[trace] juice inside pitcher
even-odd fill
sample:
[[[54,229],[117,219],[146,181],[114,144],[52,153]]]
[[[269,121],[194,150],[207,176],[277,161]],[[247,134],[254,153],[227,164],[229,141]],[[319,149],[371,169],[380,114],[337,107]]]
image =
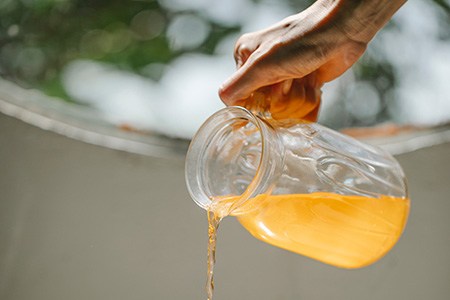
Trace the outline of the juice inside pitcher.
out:
[[[230,107],[217,112],[204,123],[191,144],[187,157],[186,172],[187,185],[194,201],[201,207],[208,210],[209,234],[207,291],[209,300],[213,297],[213,269],[215,261],[215,246],[217,229],[222,218],[228,215],[236,217],[246,230],[255,237],[267,243],[337,267],[352,269],[366,266],[378,260],[390,250],[401,236],[406,223],[410,205],[404,175],[398,163],[385,151],[359,142],[315,123],[320,105],[320,84],[315,83],[313,78],[291,81],[286,93],[284,84],[260,89],[242,103],[247,109],[240,107]]]
[[[409,199],[382,196],[375,198],[360,196],[347,196],[329,193],[316,192],[309,194],[273,195],[260,195],[247,201],[230,214],[236,216],[241,224],[254,236],[263,241],[281,248],[342,268],[358,268],[371,264],[380,258],[390,250],[400,237],[406,223],[409,210]],[[231,204],[238,200],[238,196],[218,199],[212,207],[219,214],[223,214]]]

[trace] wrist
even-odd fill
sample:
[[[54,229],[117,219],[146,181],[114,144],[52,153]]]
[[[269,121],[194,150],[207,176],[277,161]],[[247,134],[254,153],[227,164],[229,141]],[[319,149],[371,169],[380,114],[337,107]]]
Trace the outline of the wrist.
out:
[[[332,1],[326,0],[329,2],[333,2],[336,17],[336,21],[335,25],[349,38],[354,41],[365,43],[367,44],[386,23],[391,19],[394,14],[407,0],[340,0]]]

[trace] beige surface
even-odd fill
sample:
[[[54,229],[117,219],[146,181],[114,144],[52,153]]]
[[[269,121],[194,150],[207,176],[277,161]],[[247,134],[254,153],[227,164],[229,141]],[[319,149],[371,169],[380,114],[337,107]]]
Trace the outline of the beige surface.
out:
[[[0,300],[109,299],[203,299],[206,267],[206,215],[188,197],[185,186],[182,159],[165,160],[110,150],[76,141],[33,127],[15,119],[0,114]],[[233,219],[224,220],[219,232],[216,273],[216,299],[299,299],[303,300],[324,299],[396,299],[450,299],[450,143],[406,154],[398,157],[409,179],[412,202],[412,211],[406,231],[399,243],[383,260],[369,267],[354,271],[340,270],[267,245],[254,239]]]

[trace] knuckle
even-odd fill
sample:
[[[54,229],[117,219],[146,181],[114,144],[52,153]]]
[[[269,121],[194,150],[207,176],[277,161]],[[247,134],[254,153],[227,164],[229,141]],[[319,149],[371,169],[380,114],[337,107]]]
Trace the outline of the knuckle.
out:
[[[259,47],[259,43],[257,38],[255,37],[253,33],[246,33],[241,36],[237,41],[235,45],[235,56],[246,55],[247,55],[255,50]]]

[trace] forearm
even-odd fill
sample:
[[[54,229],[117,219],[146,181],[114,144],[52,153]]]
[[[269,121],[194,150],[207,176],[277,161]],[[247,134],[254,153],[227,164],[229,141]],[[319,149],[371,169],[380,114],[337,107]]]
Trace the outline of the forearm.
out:
[[[283,20],[267,30],[277,32],[295,23],[304,32],[311,31],[322,32],[331,35],[330,38],[337,38],[346,37],[355,42],[367,44],[375,35],[392,17],[395,13],[407,0],[317,0],[309,7],[304,11]]]
[[[237,42],[235,50],[235,58],[239,69],[223,84],[220,90],[220,97],[228,104],[236,104],[236,101],[246,99],[255,91],[262,87],[271,87],[275,84],[294,79],[305,78],[313,78],[318,85],[331,81],[338,77],[354,64],[364,52],[369,42],[375,35],[391,18],[398,9],[404,4],[407,0],[317,0],[305,10],[295,15],[290,16],[268,28],[255,32],[243,35]]]
[[[368,43],[374,36],[392,17],[395,13],[407,0],[318,0],[333,4],[337,20],[337,24],[345,34],[353,40],[361,42]]]

